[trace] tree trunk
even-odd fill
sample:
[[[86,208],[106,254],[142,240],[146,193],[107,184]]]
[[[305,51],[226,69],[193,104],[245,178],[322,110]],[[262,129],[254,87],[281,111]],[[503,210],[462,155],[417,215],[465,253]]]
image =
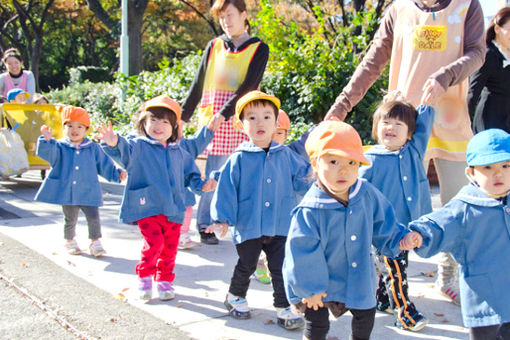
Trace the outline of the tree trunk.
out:
[[[129,46],[129,75],[134,75],[139,74],[143,70],[142,35],[142,29],[144,13],[148,3],[148,0],[128,0],[128,24]]]

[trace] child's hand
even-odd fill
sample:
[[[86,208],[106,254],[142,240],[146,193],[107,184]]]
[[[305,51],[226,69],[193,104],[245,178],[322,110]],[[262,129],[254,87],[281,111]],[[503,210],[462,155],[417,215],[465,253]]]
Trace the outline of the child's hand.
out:
[[[399,248],[402,250],[412,250],[412,249],[421,247],[423,240],[423,238],[421,234],[415,231],[412,231],[404,236],[400,241],[399,244]]]
[[[43,134],[44,139],[48,141],[51,140],[52,136],[52,129],[46,126],[47,125],[42,125],[40,129],[42,136]]]
[[[301,300],[307,307],[316,311],[317,311],[319,307],[324,307],[324,305],[322,299],[326,297],[328,293],[324,292],[323,293],[317,294],[309,298],[305,298]]]
[[[225,236],[228,230],[228,223],[222,222],[224,223],[216,223],[211,225],[206,228],[205,232],[208,233],[214,233],[214,230],[218,229],[221,231],[220,236],[222,238]]]
[[[108,121],[108,127],[103,123],[100,128],[98,128],[99,135],[96,136],[96,138],[102,140],[109,146],[114,147],[117,145],[118,141],[118,136],[113,130],[112,125],[110,121]]]
[[[209,179],[203,184],[202,188],[201,188],[203,192],[209,192],[215,190],[215,189],[217,185],[217,181],[214,179]]]
[[[225,117],[223,115],[219,114],[215,114],[211,119],[208,125],[208,129],[212,131],[216,131],[219,127],[221,124],[221,123],[225,121]]]
[[[127,171],[125,170],[121,170],[121,171],[119,175],[119,180],[121,181],[125,181],[127,178]]]

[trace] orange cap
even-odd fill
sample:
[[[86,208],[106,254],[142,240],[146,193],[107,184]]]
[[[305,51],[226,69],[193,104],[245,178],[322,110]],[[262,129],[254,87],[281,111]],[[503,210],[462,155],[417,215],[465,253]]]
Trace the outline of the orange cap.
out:
[[[160,95],[145,102],[144,106],[144,110],[148,110],[149,108],[158,107],[162,107],[166,108],[170,110],[176,114],[177,121],[178,123],[181,119],[181,108],[179,104],[175,101],[165,95]]]
[[[234,127],[240,128],[240,117],[241,113],[246,105],[250,102],[257,100],[267,100],[271,102],[280,110],[280,100],[276,97],[267,94],[258,90],[254,90],[247,93],[243,96],[237,101],[235,113],[233,121]]]
[[[285,129],[283,130],[289,131],[290,127],[290,121],[289,117],[284,111],[280,109],[278,114],[277,127],[278,128]]]
[[[64,124],[71,121],[77,122],[87,127],[90,127],[90,118],[86,110],[80,107],[70,106],[65,106],[61,113],[62,121],[63,125]]]
[[[350,125],[341,121],[329,120],[321,123],[310,133],[305,146],[307,152],[311,160],[326,154],[333,154],[353,160],[358,161],[366,166],[370,164],[363,154],[362,142],[360,137],[356,130]]]

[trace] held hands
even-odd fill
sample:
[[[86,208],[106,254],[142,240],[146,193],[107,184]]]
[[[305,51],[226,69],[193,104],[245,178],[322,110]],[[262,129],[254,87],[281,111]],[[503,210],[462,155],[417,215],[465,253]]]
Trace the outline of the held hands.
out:
[[[203,192],[209,192],[215,190],[215,189],[217,185],[217,181],[214,179],[209,179],[203,184],[202,188],[201,188]]]
[[[400,241],[399,244],[399,248],[402,250],[412,250],[412,249],[421,247],[423,240],[423,238],[421,234],[415,231],[412,231],[404,236]]]
[[[214,233],[214,230],[218,229],[221,231],[220,236],[222,238],[225,236],[228,230],[228,223],[222,222],[224,223],[216,223],[209,226],[207,228],[205,231],[207,233]]]
[[[429,105],[430,106],[435,105],[440,98],[445,94],[446,90],[442,87],[440,83],[434,79],[428,79],[424,85],[422,89],[423,91],[423,95],[421,99],[421,104]]]
[[[52,136],[52,129],[46,126],[47,125],[42,125],[40,129],[41,133],[46,141],[47,141],[51,140]]]
[[[324,305],[322,299],[326,297],[328,293],[324,292],[315,295],[309,298],[304,298],[302,299],[302,303],[306,304],[307,307],[316,311],[317,311],[319,307],[324,307]]]
[[[100,128],[98,128],[99,135],[95,136],[97,138],[104,141],[107,145],[111,147],[115,147],[117,145],[118,141],[118,136],[113,130],[112,125],[110,121],[108,121],[108,126],[107,126],[103,123]]]
[[[225,120],[225,118],[223,115],[219,114],[215,114],[211,119],[209,122],[208,127],[208,129],[212,131],[216,131],[219,127]]]
[[[121,171],[119,175],[119,180],[121,181],[125,181],[127,178],[127,171],[125,170],[121,170]]]

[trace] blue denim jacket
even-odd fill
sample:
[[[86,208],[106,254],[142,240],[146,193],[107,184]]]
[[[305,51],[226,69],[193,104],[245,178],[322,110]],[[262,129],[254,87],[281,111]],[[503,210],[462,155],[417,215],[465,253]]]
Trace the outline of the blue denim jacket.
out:
[[[268,153],[251,142],[244,142],[235,150],[221,170],[217,188],[211,203],[211,217],[214,222],[227,222],[233,226],[233,240],[235,244],[264,236],[287,236],[290,224],[290,213],[297,203],[295,192],[304,194],[311,184],[308,177],[311,167],[303,158],[285,146],[272,142]]]
[[[148,137],[143,136],[126,139],[119,136],[117,147],[110,147],[103,143],[101,145],[107,154],[128,171],[128,177],[120,213],[120,221],[128,223],[134,222],[147,217],[161,214],[166,215],[169,221],[182,224],[186,208],[185,203],[185,195],[186,187],[189,186],[199,194],[204,183],[192,156],[177,144],[169,144],[165,147],[160,143]]]
[[[67,137],[57,140],[53,138],[48,142],[41,135],[37,142],[36,155],[49,162],[51,167],[49,173],[43,182],[36,195],[34,200],[61,205],[101,206],[103,204],[102,197],[102,192],[98,178],[98,174],[110,181],[120,182],[119,177],[121,170],[116,168],[113,162],[103,151],[99,145],[85,138],[80,146],[76,147]]]
[[[510,205],[510,192],[507,197],[507,204],[503,205],[500,201],[492,198],[470,183],[463,187],[455,197],[444,207],[410,223],[409,228],[420,232],[424,239],[422,247],[416,249],[417,254],[423,257],[429,257],[439,252],[450,252],[460,266],[459,277],[461,308],[464,325],[468,327],[480,327],[510,322],[510,292],[508,288],[510,283]]]
[[[399,241],[409,231],[401,224],[397,223],[394,211],[389,201],[372,185],[363,179],[359,179],[350,189],[348,206],[345,206],[330,196],[316,185],[312,186],[293,213],[291,225],[286,245],[284,265],[282,270],[288,301],[295,305],[303,299],[326,291],[327,295],[324,301],[344,302],[347,308],[362,309],[373,308],[376,304],[375,292],[377,283],[371,247],[373,245],[383,254],[391,258],[399,254]]]
[[[360,167],[359,176],[366,179],[382,192],[394,207],[399,222],[405,224],[423,215],[432,211],[430,188],[424,167],[423,159],[433,124],[434,112],[430,106],[421,105],[417,108],[418,114],[415,134],[399,151],[391,151],[380,145],[374,146],[365,152],[366,157],[372,165]]]

